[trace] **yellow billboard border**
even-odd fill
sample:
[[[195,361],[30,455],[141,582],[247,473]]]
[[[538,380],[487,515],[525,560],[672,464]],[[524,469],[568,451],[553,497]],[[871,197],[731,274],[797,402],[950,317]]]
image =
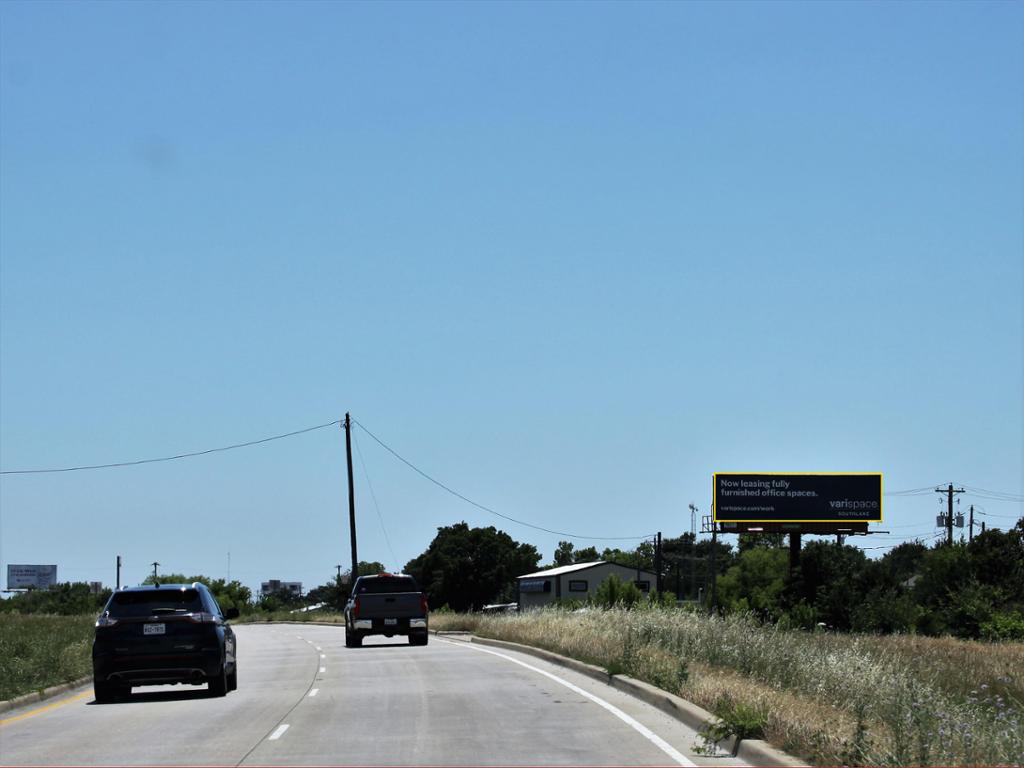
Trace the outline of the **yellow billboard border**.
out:
[[[749,472],[713,472],[713,490],[712,523],[823,523],[834,524],[857,523],[883,523],[884,491],[884,474],[880,472],[776,472],[753,471]],[[717,514],[717,479],[718,475],[742,475],[751,476],[772,475],[795,476],[875,476],[879,477],[880,499],[878,519],[839,519],[821,520],[803,519],[793,520],[739,519],[719,520]]]

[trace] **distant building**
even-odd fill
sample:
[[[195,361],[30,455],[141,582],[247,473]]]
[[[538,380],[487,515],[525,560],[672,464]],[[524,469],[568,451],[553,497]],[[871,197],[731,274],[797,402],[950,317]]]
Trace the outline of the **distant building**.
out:
[[[261,583],[261,596],[268,596],[277,593],[281,591],[285,591],[297,597],[302,596],[302,582],[286,582],[278,580],[270,580]]]
[[[600,584],[614,573],[624,582],[634,582],[645,595],[656,589],[656,577],[654,573],[607,561],[587,562],[554,568],[517,577],[520,610],[542,607],[558,599],[572,599],[585,600],[595,595]]]

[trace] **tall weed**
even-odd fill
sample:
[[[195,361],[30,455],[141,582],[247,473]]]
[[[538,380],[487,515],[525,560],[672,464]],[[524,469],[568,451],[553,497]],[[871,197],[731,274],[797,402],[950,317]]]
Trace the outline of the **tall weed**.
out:
[[[5,613],[0,615],[0,700],[7,700],[17,696],[91,675],[91,648],[95,619],[93,615],[77,616],[24,615]]]

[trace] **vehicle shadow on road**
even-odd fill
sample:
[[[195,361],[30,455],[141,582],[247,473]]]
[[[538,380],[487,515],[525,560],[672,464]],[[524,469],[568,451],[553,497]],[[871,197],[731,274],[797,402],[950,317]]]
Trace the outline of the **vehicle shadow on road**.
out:
[[[387,649],[408,648],[413,647],[407,641],[401,640],[397,641],[381,642],[374,641],[373,643],[367,643],[365,640],[361,646],[345,650],[352,650],[356,651],[378,649]]]
[[[116,705],[149,703],[167,701],[185,701],[220,697],[212,697],[206,688],[195,688],[182,690],[134,693],[127,697],[119,698],[110,704]],[[101,704],[94,700],[87,702],[87,706],[109,706],[106,704]]]

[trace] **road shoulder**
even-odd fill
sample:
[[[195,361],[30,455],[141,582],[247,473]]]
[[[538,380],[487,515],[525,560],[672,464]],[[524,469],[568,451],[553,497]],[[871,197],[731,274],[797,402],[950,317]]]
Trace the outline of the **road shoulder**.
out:
[[[648,703],[673,717],[693,729],[698,731],[718,720],[714,715],[693,703],[639,680],[620,674],[610,675],[605,669],[538,648],[521,644],[459,633],[437,633],[449,638],[521,652],[573,670],[610,685]],[[717,745],[749,764],[774,768],[794,768],[809,764],[780,750],[763,740],[742,739],[738,745],[734,737],[730,737]]]

